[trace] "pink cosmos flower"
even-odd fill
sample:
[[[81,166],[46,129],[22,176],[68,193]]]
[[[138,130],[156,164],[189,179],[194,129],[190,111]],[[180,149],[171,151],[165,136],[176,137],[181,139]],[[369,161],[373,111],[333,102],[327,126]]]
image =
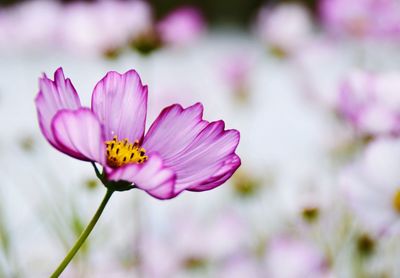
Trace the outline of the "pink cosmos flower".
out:
[[[383,38],[399,38],[400,34],[400,3],[396,0],[354,0],[350,1],[346,0],[324,0],[320,2],[320,16],[327,29],[334,35],[347,35],[364,38],[366,37]]]
[[[243,93],[248,89],[250,74],[255,64],[254,57],[250,57],[247,55],[240,53],[229,55],[222,60],[221,60],[219,65],[221,78],[224,82],[233,92],[238,93]]]
[[[349,205],[365,229],[379,236],[386,235],[400,235],[400,229],[400,143],[398,139],[390,138],[383,138],[370,143],[362,156],[357,161],[345,168],[340,177],[340,185],[344,193]]]
[[[104,167],[102,175],[98,174],[106,186],[115,190],[125,190],[138,187],[158,199],[170,199],[185,190],[198,191],[210,190],[222,184],[234,173],[241,163],[240,159],[235,152],[241,134],[236,130],[224,130],[224,121],[208,122],[202,119],[203,106],[199,103],[184,109],[178,103],[165,108],[145,134],[145,127],[148,93],[147,86],[143,85],[137,71],[131,70],[123,74],[111,71],[94,87],[91,108],[83,107],[70,79],[64,77],[63,69],[59,68],[55,73],[53,81],[44,75],[39,82],[40,91],[35,99],[41,131],[51,145],[60,151],[77,159],[98,163]]]
[[[58,31],[57,27],[60,22],[60,17],[62,13],[61,6],[57,1],[48,1],[40,0],[38,1],[27,1],[9,8],[4,9],[0,9],[0,37],[1,47],[7,47],[10,49],[20,48],[25,49],[36,49],[47,48],[55,42],[55,38]]]
[[[126,46],[130,41],[142,35],[152,28],[153,23],[152,12],[148,3],[143,1],[101,1],[92,3],[79,2],[70,4],[65,6],[58,34],[59,44],[68,50],[84,53],[84,54],[101,53]]]
[[[176,46],[184,46],[189,44],[196,40],[205,30],[205,21],[201,14],[197,9],[190,7],[184,7],[174,11],[165,18],[158,23],[156,28],[163,42],[169,45]]]
[[[0,47],[12,49],[19,47],[23,49],[34,49],[51,48],[67,50],[75,53],[88,55],[95,54],[103,54],[108,51],[122,48],[127,45],[133,40],[141,36],[153,28],[153,17],[151,7],[147,2],[138,0],[120,1],[99,1],[91,3],[79,2],[63,5],[57,1],[38,0],[36,1],[29,1],[4,9],[0,9]]]
[[[256,29],[258,35],[263,42],[270,46],[272,50],[282,52],[282,54],[291,54],[303,46],[310,39],[312,30],[312,23],[309,15],[303,6],[295,4],[283,4],[272,8],[263,8],[258,15],[257,30]]]
[[[340,112],[351,125],[355,127],[357,131],[367,135],[398,135],[400,131],[400,94],[398,93],[400,89],[400,73],[396,72],[388,72],[377,74],[359,71],[354,71],[343,83],[340,92],[338,104]]]

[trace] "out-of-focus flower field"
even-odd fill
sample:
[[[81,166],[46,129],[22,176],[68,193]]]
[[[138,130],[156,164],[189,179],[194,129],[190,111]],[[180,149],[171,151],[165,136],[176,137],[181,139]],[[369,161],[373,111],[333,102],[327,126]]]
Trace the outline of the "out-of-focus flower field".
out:
[[[47,277],[64,256],[89,221],[105,191],[103,185],[97,180],[91,165],[68,157],[55,150],[41,135],[33,98],[38,94],[38,78],[45,73],[50,76],[60,65],[73,82],[83,104],[89,105],[94,85],[109,71],[137,70],[149,91],[148,127],[163,107],[177,102],[186,107],[198,102],[204,103],[205,118],[211,121],[223,119],[227,128],[238,129],[241,135],[237,152],[243,163],[230,180],[216,189],[199,193],[184,192],[172,200],[160,201],[139,190],[116,192],[92,234],[61,277],[167,277],[261,277],[284,278],[400,277],[400,3],[396,0],[319,0],[313,12],[299,3],[276,3],[261,6],[245,29],[229,25],[210,25],[201,10],[188,6],[179,7],[158,19],[150,3],[138,1],[111,1],[62,3],[41,0],[24,2],[0,9],[0,277]]]

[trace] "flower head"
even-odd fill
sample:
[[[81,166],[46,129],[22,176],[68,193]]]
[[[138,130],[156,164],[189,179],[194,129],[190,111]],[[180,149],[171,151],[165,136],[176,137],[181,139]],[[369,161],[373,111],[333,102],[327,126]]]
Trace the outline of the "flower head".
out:
[[[6,8],[0,8],[0,46],[14,50],[19,48],[24,50],[29,49],[37,50],[43,48],[47,49],[51,45],[56,42],[56,35],[59,31],[57,27],[60,22],[60,17],[62,14],[62,8],[57,1],[28,1]]]
[[[157,31],[159,32],[162,42],[166,44],[179,47],[187,45],[191,43],[197,39],[206,29],[205,25],[205,21],[200,12],[196,8],[188,7],[184,7],[174,11],[161,21],[157,25]]]
[[[355,0],[351,1],[343,0],[324,0],[320,2],[320,15],[323,22],[329,31],[335,35],[349,35],[355,37],[364,38],[368,37],[373,38],[398,39],[400,34],[400,6],[398,1],[394,0]]]
[[[241,87],[245,84],[249,74],[252,64],[251,58],[245,55],[238,54],[234,54],[227,57],[222,61],[220,66],[221,68],[221,73],[222,77],[231,87],[236,88]]]
[[[118,187],[122,183],[125,189],[137,187],[160,199],[167,199],[175,197],[184,190],[195,191],[209,190],[222,184],[233,174],[240,165],[240,159],[235,152],[240,136],[237,130],[224,130],[224,121],[208,122],[202,119],[203,106],[199,103],[184,109],[176,104],[165,108],[153,123],[145,135],[145,127],[148,91],[147,86],[143,85],[137,71],[131,70],[123,74],[111,71],[94,87],[91,109],[82,106],[78,95],[70,80],[65,78],[63,71],[60,67],[55,73],[53,81],[44,75],[39,82],[40,91],[35,99],[41,131],[48,141],[58,150],[77,159],[98,163],[103,166],[103,182],[108,186]]]
[[[389,72],[378,74],[374,74],[360,71],[356,71],[347,78],[342,85],[338,101],[339,109],[342,114],[349,123],[356,128],[358,132],[367,135],[398,135],[400,131],[400,98],[398,92],[400,89],[400,73],[396,72]]]
[[[150,6],[145,1],[100,1],[92,3],[76,2],[65,6],[61,23],[59,27],[59,41],[62,46],[73,52],[82,53],[86,55],[93,54],[104,54],[109,51],[124,47],[131,41],[141,36],[151,28],[153,19]]]
[[[272,8],[262,8],[258,16],[257,31],[259,38],[270,47],[274,54],[280,54],[282,55],[291,54],[302,47],[309,40],[312,29],[312,25],[310,17],[306,10],[303,6],[294,4],[283,4]]]
[[[153,27],[153,19],[150,5],[146,2],[138,0],[118,1],[98,1],[91,3],[79,2],[63,5],[55,1],[38,0],[40,1],[25,1],[24,3],[0,10],[0,47],[14,49],[18,47],[32,49],[62,49],[78,54],[90,55],[104,54],[125,47],[132,40],[137,39]]]

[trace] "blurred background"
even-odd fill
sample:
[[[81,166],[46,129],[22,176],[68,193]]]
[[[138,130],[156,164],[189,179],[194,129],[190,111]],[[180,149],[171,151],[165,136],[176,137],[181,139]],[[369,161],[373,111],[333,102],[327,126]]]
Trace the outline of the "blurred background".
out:
[[[189,5],[200,9],[209,24],[214,24],[228,21],[235,24],[244,26],[248,23],[250,23],[253,17],[257,12],[259,8],[266,4],[271,5],[282,3],[300,3],[315,11],[317,0],[271,0],[267,1],[257,0],[250,0],[246,1],[240,0],[234,0],[230,1],[226,0],[218,1],[206,0],[202,1],[198,0],[191,0],[187,1],[183,0],[171,0],[167,1],[161,0],[153,0],[148,2],[152,7],[155,16],[159,18],[165,15],[175,9],[185,5]],[[1,0],[0,4],[4,6],[8,6],[23,2],[29,2],[29,0]],[[59,3],[65,3],[82,2],[91,3],[96,2],[96,0],[60,0]]]
[[[243,164],[230,180],[215,190],[199,193],[186,192],[169,201],[158,201],[139,189],[115,194],[87,242],[62,277],[267,277],[278,278],[331,277],[400,277],[400,47],[400,2],[396,0],[212,1],[137,1],[22,1],[0,0],[0,277],[46,277],[53,271],[90,219],[106,190],[97,180],[91,165],[71,158],[53,149],[43,137],[38,126],[34,99],[38,91],[38,78],[44,73],[51,77],[56,69],[61,66],[76,88],[84,105],[89,105],[94,85],[110,70],[122,72],[135,68],[149,88],[148,124],[152,122],[163,107],[177,102],[186,107],[201,100],[205,108],[205,118],[211,121],[223,119],[228,127],[241,131],[241,141],[237,151]]]

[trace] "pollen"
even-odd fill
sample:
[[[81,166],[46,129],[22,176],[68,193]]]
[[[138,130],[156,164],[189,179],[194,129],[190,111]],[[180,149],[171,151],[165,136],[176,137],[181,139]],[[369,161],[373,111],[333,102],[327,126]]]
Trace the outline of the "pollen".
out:
[[[400,213],[400,189],[396,191],[394,196],[392,202],[393,207],[397,213]]]
[[[134,163],[139,164],[143,163],[149,158],[146,154],[146,150],[139,145],[139,141],[137,139],[134,143],[130,143],[127,139],[122,140],[118,140],[117,136],[114,136],[113,140],[107,141],[105,142],[106,146],[107,156],[107,162],[110,167],[116,168],[126,164]]]

